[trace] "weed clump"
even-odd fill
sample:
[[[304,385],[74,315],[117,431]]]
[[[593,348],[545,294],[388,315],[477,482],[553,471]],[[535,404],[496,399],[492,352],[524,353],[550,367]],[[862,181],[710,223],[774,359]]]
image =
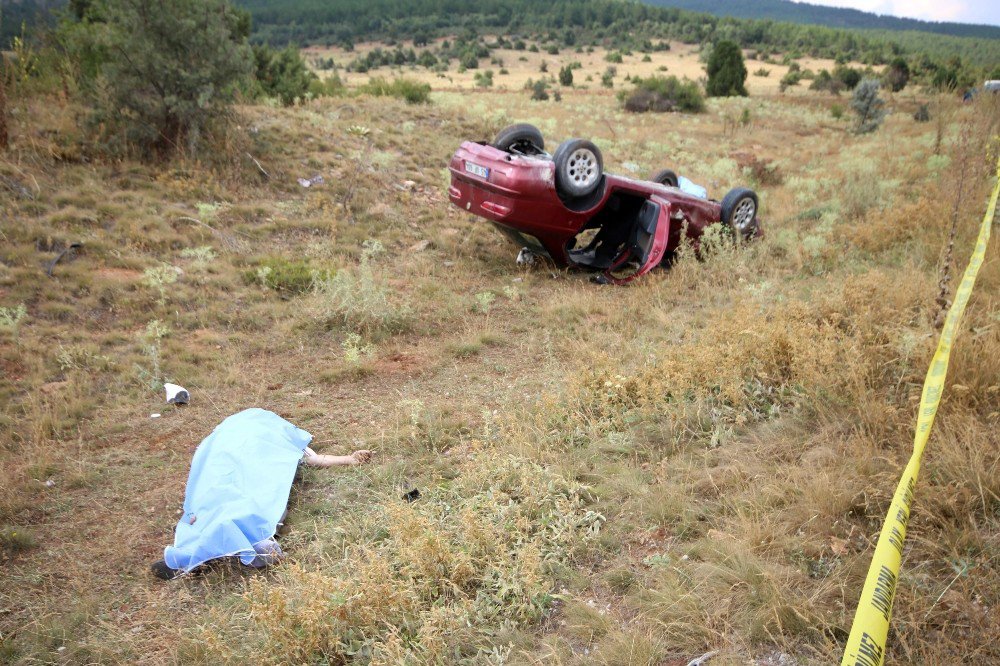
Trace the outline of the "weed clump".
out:
[[[632,93],[622,97],[624,109],[634,113],[679,111],[696,113],[704,111],[705,107],[704,97],[697,83],[687,79],[681,80],[674,76],[664,77],[652,76],[646,79],[636,78],[632,80],[635,87]]]
[[[316,298],[320,315],[325,321],[348,327],[363,335],[378,333],[395,333],[406,329],[410,319],[409,305],[399,303],[375,267],[375,258],[385,250],[378,241],[367,241],[361,262],[356,268],[341,270],[334,275],[313,280],[313,292]]]
[[[19,527],[8,528],[0,529],[0,556],[5,557],[9,557],[36,547],[36,541],[33,535],[24,529]]]
[[[265,259],[259,266],[244,272],[244,279],[247,284],[258,284],[287,296],[302,294],[311,291],[315,281],[329,278],[331,272],[315,269],[306,261],[284,259],[279,257]]]
[[[378,97],[386,96],[400,98],[411,104],[424,104],[430,102],[431,85],[405,78],[398,78],[390,82],[382,77],[373,77],[366,85],[359,87],[362,93]]]

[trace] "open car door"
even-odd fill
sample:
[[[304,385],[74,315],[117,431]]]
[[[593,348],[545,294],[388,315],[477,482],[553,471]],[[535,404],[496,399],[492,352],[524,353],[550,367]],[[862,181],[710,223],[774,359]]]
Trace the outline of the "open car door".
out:
[[[604,281],[619,285],[628,283],[645,274],[661,262],[667,247],[671,221],[671,203],[665,199],[654,195],[643,203],[621,255],[614,262],[603,274]]]

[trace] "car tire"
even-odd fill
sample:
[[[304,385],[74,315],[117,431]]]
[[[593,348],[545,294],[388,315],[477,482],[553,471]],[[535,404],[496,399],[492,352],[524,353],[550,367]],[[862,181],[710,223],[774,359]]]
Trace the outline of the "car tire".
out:
[[[673,170],[665,169],[656,173],[650,180],[658,184],[676,188],[679,186],[679,180],[677,174]]]
[[[559,145],[554,155],[556,189],[561,196],[572,199],[585,197],[593,193],[601,183],[603,175],[603,160],[600,150],[592,142],[581,139],[568,139]]]
[[[721,221],[741,239],[748,239],[756,235],[758,228],[757,214],[758,210],[758,198],[755,192],[747,188],[734,188],[727,193],[721,203]]]
[[[535,155],[544,153],[544,141],[541,131],[535,126],[525,123],[521,123],[506,127],[498,133],[492,145],[497,149],[507,152],[515,151],[520,154]]]

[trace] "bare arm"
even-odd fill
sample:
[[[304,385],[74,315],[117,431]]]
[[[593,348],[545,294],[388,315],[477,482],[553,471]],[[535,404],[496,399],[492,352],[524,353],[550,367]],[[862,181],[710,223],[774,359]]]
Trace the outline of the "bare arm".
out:
[[[372,451],[366,450],[358,450],[349,455],[342,456],[319,454],[308,447],[304,451],[303,462],[308,465],[318,467],[347,466],[352,466],[366,463],[370,461],[373,455]]]

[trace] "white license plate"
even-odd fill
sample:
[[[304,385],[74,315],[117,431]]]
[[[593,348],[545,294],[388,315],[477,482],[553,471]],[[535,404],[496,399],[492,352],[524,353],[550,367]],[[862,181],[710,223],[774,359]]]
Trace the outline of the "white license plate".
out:
[[[465,170],[470,173],[478,176],[484,179],[488,179],[489,175],[489,169],[485,167],[466,161],[465,164]]]

